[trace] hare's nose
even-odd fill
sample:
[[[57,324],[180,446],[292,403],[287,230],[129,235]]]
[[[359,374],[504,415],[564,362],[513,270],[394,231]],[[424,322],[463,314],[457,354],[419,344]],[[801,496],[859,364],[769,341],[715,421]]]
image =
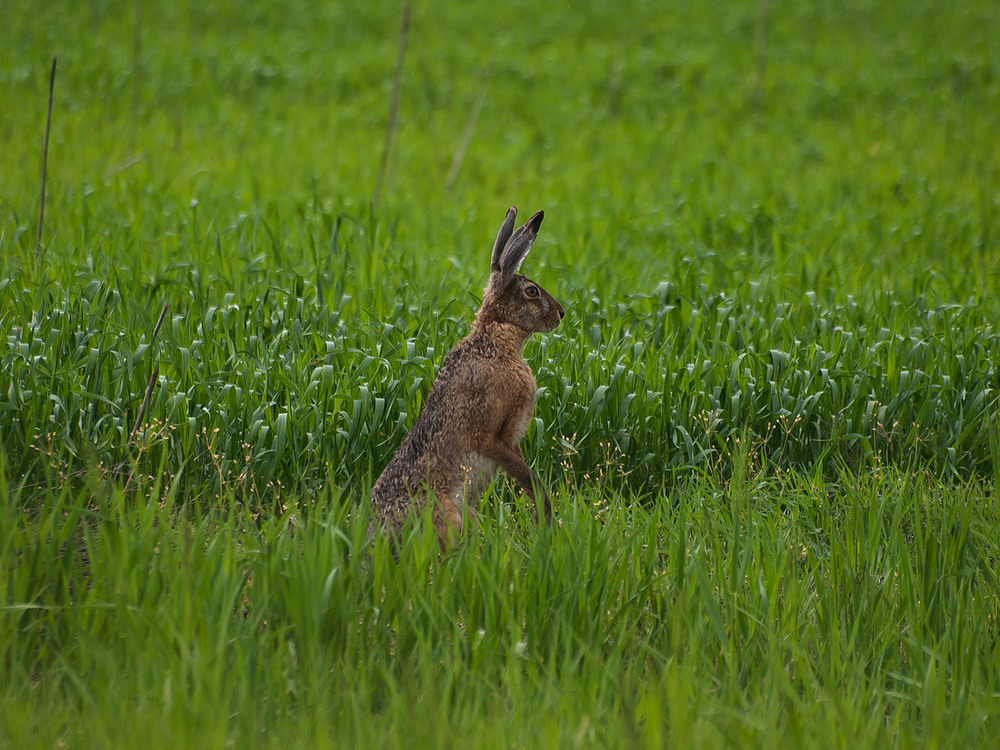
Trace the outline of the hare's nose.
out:
[[[560,321],[564,316],[565,312],[563,306],[559,303],[557,301],[556,306],[557,311]]]

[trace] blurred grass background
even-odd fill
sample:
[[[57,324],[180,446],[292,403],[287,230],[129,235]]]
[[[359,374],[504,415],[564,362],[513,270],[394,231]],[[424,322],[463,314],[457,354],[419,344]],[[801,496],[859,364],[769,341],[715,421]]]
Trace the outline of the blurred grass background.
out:
[[[653,492],[665,473],[706,466],[739,431],[749,430],[786,469],[835,460],[857,469],[885,456],[957,476],[991,475],[996,418],[998,174],[994,148],[998,87],[989,13],[984,8],[852,3],[806,8],[737,3],[710,10],[698,3],[573,7],[507,4],[490,12],[443,3],[417,4],[408,27],[398,119],[382,201],[373,205],[402,14],[399,4],[149,6],[92,3],[11,12],[5,33],[3,186],[4,318],[12,337],[4,372],[16,384],[5,404],[9,459],[19,474],[36,478],[44,462],[32,442],[59,438],[58,463],[118,462],[152,367],[161,364],[160,385],[147,418],[181,432],[150,466],[180,468],[199,435],[220,433],[223,459],[255,464],[260,483],[335,480],[360,496],[412,422],[439,358],[466,329],[485,277],[485,249],[506,204],[548,210],[542,244],[526,269],[566,301],[570,314],[540,364],[539,433],[562,440],[574,473],[593,472],[611,446],[630,457],[625,473]],[[59,54],[43,262],[33,262],[40,147],[49,56]],[[165,301],[171,317],[153,351],[144,348]],[[552,452],[537,442],[536,459],[552,474]]]

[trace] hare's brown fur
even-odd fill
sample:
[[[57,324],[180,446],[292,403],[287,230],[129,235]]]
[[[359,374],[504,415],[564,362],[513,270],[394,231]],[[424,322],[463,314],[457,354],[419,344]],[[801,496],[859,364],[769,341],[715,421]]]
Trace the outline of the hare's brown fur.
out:
[[[530,334],[555,330],[563,315],[563,307],[542,288],[516,271],[535,239],[543,215],[540,211],[514,233],[515,208],[509,210],[494,247],[489,284],[469,335],[451,350],[442,362],[436,380],[417,422],[377,481],[371,495],[374,522],[396,538],[410,513],[433,502],[432,515],[442,547],[448,543],[453,533],[461,531],[464,508],[474,506],[498,469],[504,468],[538,507],[536,492],[542,493],[544,518],[551,518],[550,497],[525,461],[519,445],[531,419],[537,384],[521,353]]]

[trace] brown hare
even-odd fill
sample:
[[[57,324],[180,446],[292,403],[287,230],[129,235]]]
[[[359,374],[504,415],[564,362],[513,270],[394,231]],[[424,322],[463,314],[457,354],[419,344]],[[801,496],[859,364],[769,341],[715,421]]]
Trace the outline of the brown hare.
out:
[[[498,233],[492,253],[489,281],[469,335],[456,345],[443,360],[435,382],[416,423],[371,490],[373,522],[396,540],[408,516],[432,503],[432,518],[443,550],[462,529],[463,513],[467,505],[469,515],[499,468],[505,469],[535,504],[536,520],[538,515],[538,493],[542,494],[545,520],[551,519],[551,498],[525,460],[519,445],[531,419],[537,387],[531,369],[522,357],[523,346],[532,333],[554,331],[565,313],[559,302],[537,284],[516,272],[535,241],[544,214],[540,210],[515,232],[516,207],[510,208]]]

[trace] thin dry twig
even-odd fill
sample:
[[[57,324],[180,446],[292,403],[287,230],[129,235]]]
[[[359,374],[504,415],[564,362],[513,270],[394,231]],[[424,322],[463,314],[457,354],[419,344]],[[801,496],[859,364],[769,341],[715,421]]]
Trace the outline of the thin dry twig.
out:
[[[763,112],[765,95],[765,85],[768,57],[769,17],[769,0],[758,0],[757,54],[756,77],[754,96],[754,105],[757,116],[761,116]]]
[[[36,240],[35,257],[36,263],[40,256],[40,248],[42,235],[46,190],[48,146],[49,142],[53,97],[57,58],[53,57],[50,79],[48,105],[46,127],[43,148],[43,157],[39,219]]]
[[[398,104],[410,19],[410,2],[408,0],[403,4],[401,25],[396,65],[390,101],[388,117],[381,156],[372,201],[373,205],[378,205],[388,166],[389,155],[397,126]]]
[[[486,89],[484,86],[471,111],[466,127],[459,145],[455,152],[446,182],[446,189],[450,191],[456,181],[466,153],[472,138],[486,99]]]
[[[131,121],[129,133],[129,143],[128,148],[129,154],[133,154],[135,150],[141,92],[142,27],[143,19],[143,2],[139,0],[136,4],[136,11],[134,21],[133,50],[133,84],[131,110]]]

